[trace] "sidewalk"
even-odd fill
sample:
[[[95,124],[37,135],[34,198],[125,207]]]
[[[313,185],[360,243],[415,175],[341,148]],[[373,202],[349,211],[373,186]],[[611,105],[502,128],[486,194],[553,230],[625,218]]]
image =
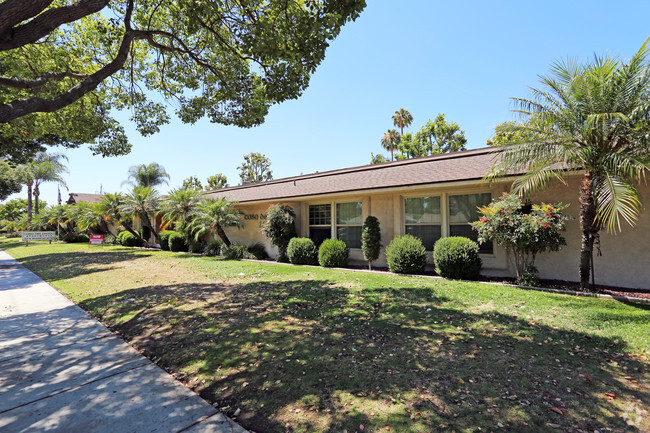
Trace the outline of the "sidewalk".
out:
[[[98,322],[0,249],[0,432],[63,432],[70,433],[173,432],[246,433],[243,429],[110,332]]]

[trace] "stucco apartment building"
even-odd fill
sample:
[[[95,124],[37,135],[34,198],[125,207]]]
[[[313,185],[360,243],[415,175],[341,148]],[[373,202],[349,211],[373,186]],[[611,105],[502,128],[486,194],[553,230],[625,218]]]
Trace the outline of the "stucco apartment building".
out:
[[[362,223],[371,214],[379,219],[384,247],[396,236],[411,234],[420,238],[430,252],[437,238],[449,236],[465,236],[476,240],[476,234],[468,224],[477,218],[476,206],[489,204],[492,199],[509,190],[512,179],[490,184],[482,180],[493,164],[494,153],[492,148],[485,148],[311,174],[227,188],[210,192],[211,197],[227,196],[239,202],[237,208],[243,213],[244,229],[227,229],[228,236],[235,242],[246,244],[263,242],[273,257],[276,252],[259,228],[270,205],[280,202],[291,206],[297,214],[297,229],[299,236],[308,237],[318,243],[327,238],[342,238],[350,248],[351,263],[363,264],[360,238]],[[650,214],[644,211],[635,227],[625,226],[622,232],[615,235],[601,233],[600,255],[594,257],[596,284],[636,288],[650,288]],[[539,255],[536,262],[541,278],[577,281],[580,244],[578,190],[580,172],[569,177],[568,186],[558,183],[533,197],[533,203],[547,202],[571,204],[566,212],[575,218],[568,222],[565,235],[568,245],[558,252]],[[482,245],[483,274],[489,276],[514,276],[514,271],[505,251],[496,245]],[[640,185],[642,197],[650,200],[648,185]],[[376,266],[387,266],[383,249]],[[428,263],[434,263],[429,252]]]

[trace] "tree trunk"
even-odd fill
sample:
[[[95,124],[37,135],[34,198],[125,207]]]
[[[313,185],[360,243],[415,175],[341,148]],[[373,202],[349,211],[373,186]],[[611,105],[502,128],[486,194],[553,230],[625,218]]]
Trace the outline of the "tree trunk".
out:
[[[230,246],[232,244],[231,243],[225,232],[221,226],[217,224],[216,228],[218,236],[220,237],[226,246]]]
[[[27,196],[28,194],[27,203],[27,217],[28,221],[31,221],[32,217],[32,182],[26,183],[27,187]]]
[[[39,200],[40,192],[38,184],[36,184],[33,191],[34,201],[34,213],[35,215],[39,215]]]
[[[122,222],[122,224],[126,230],[140,240],[146,248],[151,248],[151,246],[148,242],[148,241],[142,238],[139,233],[138,233],[126,222]]]
[[[580,265],[579,271],[580,277],[580,285],[582,290],[594,289],[589,284],[591,265],[591,259],[593,252],[593,246],[595,238],[599,232],[599,228],[596,224],[595,220],[596,214],[596,208],[594,199],[592,186],[593,180],[593,173],[587,172],[582,181],[579,194],[580,212],[579,218],[581,233],[581,242]]]
[[[157,232],[155,230],[152,225],[149,217],[148,214],[145,213],[141,216],[143,216],[142,221],[148,226],[150,230],[153,234],[156,241],[157,242],[159,243],[159,240]]]

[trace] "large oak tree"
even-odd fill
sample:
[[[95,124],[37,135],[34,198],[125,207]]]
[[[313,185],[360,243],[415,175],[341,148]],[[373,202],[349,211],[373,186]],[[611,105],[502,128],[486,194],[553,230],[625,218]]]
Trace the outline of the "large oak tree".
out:
[[[6,0],[0,4],[0,154],[17,161],[29,158],[44,145],[60,144],[71,148],[89,142],[94,153],[106,156],[129,153],[130,147],[123,129],[111,115],[113,109],[129,109],[138,130],[144,134],[153,134],[169,119],[162,101],[170,101],[183,121],[191,123],[205,117],[216,123],[249,127],[262,123],[270,105],[298,97],[308,84],[310,76],[324,57],[328,42],[337,36],[342,26],[359,15],[365,5],[365,0],[112,0]]]

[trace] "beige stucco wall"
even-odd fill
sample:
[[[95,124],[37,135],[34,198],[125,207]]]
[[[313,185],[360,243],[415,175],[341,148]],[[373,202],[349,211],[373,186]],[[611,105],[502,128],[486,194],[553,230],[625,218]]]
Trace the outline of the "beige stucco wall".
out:
[[[475,182],[459,182],[437,186],[415,187],[364,193],[341,194],[299,199],[283,203],[289,204],[297,214],[297,229],[299,236],[307,237],[309,233],[308,218],[309,205],[328,203],[362,201],[364,218],[371,214],[379,218],[383,245],[380,257],[374,264],[380,267],[386,266],[384,247],[395,237],[404,234],[403,205],[405,197],[432,195],[441,195],[442,235],[448,236],[447,196],[455,194],[491,192],[493,198],[508,190],[510,184],[504,183],[490,186]],[[634,228],[625,225],[621,233],[614,235],[603,232],[601,236],[601,250],[604,255],[595,257],[596,283],[615,286],[639,288],[650,288],[650,256],[648,248],[650,244],[650,212],[644,210],[638,223]],[[559,183],[533,197],[533,202],[559,202],[570,203],[567,213],[574,218],[568,222],[566,235],[567,245],[557,252],[538,255],[536,264],[542,278],[575,281],[579,281],[578,268],[580,245],[580,233],[577,219],[579,208],[577,197],[579,176],[574,176],[566,187]],[[250,205],[241,204],[237,207],[247,215],[254,215],[244,220],[244,229],[228,229],[227,233],[232,241],[244,244],[262,242],[273,258],[278,252],[260,231],[261,217],[272,203]],[[495,245],[494,254],[482,254],[484,276],[514,276],[514,270],[504,250]],[[365,265],[361,249],[352,249],[350,253],[351,264]],[[644,185],[639,188],[643,198],[650,201],[650,187]],[[433,261],[429,253],[428,263],[432,265]]]
[[[650,212],[647,204],[650,199],[650,185],[639,185],[639,191],[646,204],[634,228],[626,223],[621,224],[621,232],[613,234],[602,229],[600,247],[603,256],[594,255],[595,280],[597,284],[625,287],[650,289]],[[536,263],[542,278],[579,281],[579,260],[581,244],[581,233],[579,227],[579,207],[578,196],[580,176],[569,179],[567,186],[557,183],[547,190],[534,196],[534,202],[557,202],[570,203],[570,207],[565,210],[573,219],[567,223],[567,231],[565,235],[568,244],[558,252],[542,254],[537,258]]]

